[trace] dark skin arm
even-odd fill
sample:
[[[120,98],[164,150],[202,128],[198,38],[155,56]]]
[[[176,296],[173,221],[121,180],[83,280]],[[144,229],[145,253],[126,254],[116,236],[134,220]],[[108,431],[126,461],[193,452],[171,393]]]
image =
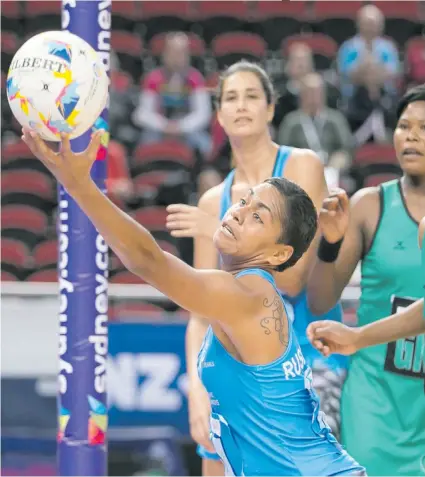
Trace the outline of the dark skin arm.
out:
[[[135,274],[141,277],[182,307],[194,313],[231,325],[247,316],[254,316],[260,313],[263,297],[244,285],[244,280],[236,280],[231,274],[216,270],[197,270],[189,266],[179,259],[161,249],[148,231],[117,207],[99,190],[90,177],[90,171],[100,144],[100,133],[96,134],[87,150],[79,154],[74,154],[71,149],[69,138],[63,136],[60,153],[54,153],[37,134],[28,130],[24,130],[24,140],[36,157],[38,157],[63,185],[73,197],[126,267]]]
[[[340,323],[329,321],[318,321],[310,324],[307,330],[307,336],[312,343],[324,356],[328,356],[333,353],[349,355],[354,353],[358,350],[367,347],[380,344],[384,344],[399,339],[418,335],[425,332],[424,298],[417,301],[401,311],[383,319],[358,328],[349,327]],[[420,221],[418,238],[419,240],[419,247],[422,248],[425,231],[425,217]]]
[[[308,298],[309,306],[314,314],[319,315],[327,312],[335,305],[340,298],[364,252],[366,214],[370,215],[367,219],[377,222],[379,215],[379,194],[376,188],[371,188],[362,190],[355,194],[349,203],[344,191],[337,191],[324,201],[320,214],[319,223],[321,232],[328,242],[336,243],[343,237],[343,242],[336,261],[332,263],[321,262],[317,257],[308,281]]]

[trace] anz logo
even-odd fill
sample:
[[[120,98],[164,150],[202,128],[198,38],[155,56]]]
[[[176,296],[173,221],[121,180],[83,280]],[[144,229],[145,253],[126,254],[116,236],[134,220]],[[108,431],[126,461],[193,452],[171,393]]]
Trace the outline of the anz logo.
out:
[[[165,412],[175,412],[181,409],[187,394],[187,376],[182,371],[182,364],[179,356],[171,353],[121,353],[115,356],[109,356],[107,376],[108,382],[109,406],[114,407],[122,411]]]

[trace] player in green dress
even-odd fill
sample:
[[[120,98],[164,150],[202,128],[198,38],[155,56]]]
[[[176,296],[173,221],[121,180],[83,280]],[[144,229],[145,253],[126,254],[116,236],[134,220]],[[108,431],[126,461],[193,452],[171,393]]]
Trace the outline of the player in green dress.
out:
[[[401,180],[390,181],[378,187],[364,189],[355,194],[350,202],[341,190],[325,200],[320,215],[322,238],[318,252],[318,259],[312,271],[308,285],[309,305],[315,314],[323,313],[339,299],[357,264],[361,261],[361,294],[357,324],[369,333],[373,323],[400,311],[423,297],[424,275],[417,241],[419,224],[425,213],[425,85],[409,91],[402,99],[397,110],[398,123],[394,133],[394,145],[403,173]],[[425,355],[425,335],[421,334],[423,325],[420,321],[418,326],[406,336],[386,344],[351,349],[350,368],[343,390],[341,406],[341,420],[342,442],[353,457],[368,470],[368,475],[424,475],[425,451],[425,401],[424,397]],[[406,309],[403,316],[416,316],[423,303]],[[390,333],[388,338],[393,340],[398,336]]]

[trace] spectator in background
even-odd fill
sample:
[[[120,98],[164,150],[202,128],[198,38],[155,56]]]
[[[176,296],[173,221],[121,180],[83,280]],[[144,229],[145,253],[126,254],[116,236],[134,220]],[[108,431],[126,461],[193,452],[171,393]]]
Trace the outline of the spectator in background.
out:
[[[387,130],[394,128],[394,119],[391,112],[397,99],[397,82],[400,71],[400,63],[397,49],[392,41],[383,37],[384,23],[384,17],[381,11],[374,5],[368,5],[360,9],[358,16],[358,34],[343,44],[338,54],[338,68],[341,75],[341,91],[344,101],[343,106],[352,129],[355,134],[356,144],[360,145],[370,140],[378,142],[385,142],[389,139]]]
[[[290,113],[298,108],[300,85],[300,80],[309,73],[314,72],[314,66],[312,50],[306,44],[300,43],[295,43],[289,48],[288,57],[285,66],[285,74],[284,81],[277,85],[278,99],[275,110],[275,114],[272,123],[275,128],[278,128],[286,114]]]
[[[397,82],[400,71],[400,64],[398,52],[393,42],[383,36],[385,18],[381,11],[374,5],[367,5],[359,10],[357,22],[358,34],[352,38],[343,43],[338,53],[337,63],[339,72],[341,76],[341,89],[342,95],[345,100],[353,96],[358,86],[366,86],[365,79],[368,73],[374,77],[377,84],[382,87],[386,94],[395,95],[397,91]]]
[[[205,155],[209,153],[211,148],[211,138],[207,131],[211,117],[211,104],[209,95],[205,88],[204,79],[199,71],[190,66],[189,38],[183,33],[169,33],[166,39],[163,55],[163,67],[154,70],[146,76],[140,96],[139,103],[133,117],[135,124],[143,128],[142,142],[157,142],[167,136],[181,139]]]
[[[353,138],[348,123],[342,113],[326,106],[326,95],[324,81],[318,73],[309,73],[300,82],[300,108],[288,114],[280,126],[278,133],[278,143],[303,149],[311,149],[317,153],[325,165],[342,171],[347,169],[351,162],[351,152],[353,145]]]

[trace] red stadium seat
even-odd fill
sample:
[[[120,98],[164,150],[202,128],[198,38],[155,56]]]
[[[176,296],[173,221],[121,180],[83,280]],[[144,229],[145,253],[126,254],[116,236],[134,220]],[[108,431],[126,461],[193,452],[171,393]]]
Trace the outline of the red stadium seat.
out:
[[[15,281],[19,281],[19,277],[14,273],[13,273],[10,271],[1,270],[1,282]]]
[[[163,184],[165,184],[169,176],[169,173],[165,171],[153,171],[149,172],[146,172],[139,174],[133,179],[133,183],[136,190],[139,195],[154,195],[159,187]]]
[[[396,1],[392,0],[388,1],[386,0],[384,1],[381,0],[373,2],[382,12],[387,19],[391,18],[404,19],[419,20],[419,1],[410,1],[404,2]]]
[[[176,2],[170,1],[142,1],[141,4],[141,24],[146,28],[145,37],[148,42],[155,34],[164,32],[189,31],[191,23],[192,1],[180,1]]]
[[[34,266],[38,268],[49,266],[56,264],[58,260],[58,244],[57,240],[47,240],[40,243],[34,248],[33,253]]]
[[[244,31],[247,24],[250,20],[251,16],[251,8],[252,2],[242,1],[201,1],[196,3],[197,9],[196,20],[202,25],[203,37],[209,45],[215,36],[233,31]]]
[[[2,146],[1,155],[1,160],[3,166],[13,161],[20,159],[29,158],[34,159],[34,162],[36,162],[36,159],[28,147],[23,141],[20,140],[15,142],[6,144]]]
[[[52,181],[47,175],[37,171],[29,170],[13,170],[11,171],[4,171],[1,177],[1,189],[2,195],[15,192],[25,192],[52,202],[55,197],[55,189]]]
[[[6,263],[14,266],[18,268],[24,268],[28,266],[30,259],[30,255],[28,247],[23,243],[17,240],[12,239],[3,237],[1,241],[1,259],[2,263]]]
[[[352,1],[354,0],[338,2],[334,1],[323,0],[314,2],[314,14],[315,18],[319,20],[333,18],[346,18],[355,19],[356,16],[360,8],[364,5],[364,1]]]
[[[24,2],[25,8],[25,17],[33,17],[48,14],[61,14],[62,2],[55,0],[51,0],[47,1],[37,0],[38,1]]]
[[[410,39],[405,46],[405,58],[407,69],[407,75],[409,82],[412,82],[416,84],[420,84],[425,83],[425,38],[421,36]]]
[[[25,281],[38,282],[54,282],[54,283],[58,282],[58,273],[56,269],[47,269],[43,270],[40,270],[32,273],[28,276],[27,276]]]
[[[21,2],[17,1],[2,1],[1,4],[1,22],[2,36],[8,31],[13,32],[18,35],[22,33],[22,19]],[[6,67],[2,63],[2,67],[6,72]]]
[[[363,184],[364,187],[375,187],[383,183],[391,180],[396,179],[401,177],[401,174],[389,173],[379,173],[375,174],[371,174],[365,177]]]
[[[113,31],[116,29],[120,30],[133,31],[137,24],[137,22],[140,16],[140,9],[139,7],[141,2],[133,0],[132,1],[124,0],[117,1],[112,1],[112,25]]]
[[[143,44],[142,40],[139,35],[124,31],[113,30],[111,36],[111,46],[113,50],[118,53],[125,53],[132,56],[139,57],[143,54]]]
[[[261,59],[266,55],[267,46],[265,41],[258,35],[252,33],[236,32],[231,32],[229,33],[225,33],[214,38],[212,45],[212,52],[214,56],[218,58],[230,55],[247,56],[252,58]]]
[[[308,33],[304,34],[299,34],[293,35],[283,40],[281,47],[282,48],[283,56],[287,56],[290,48],[295,44],[302,43],[308,46],[312,50],[316,67],[319,70],[325,70],[331,68],[332,63],[333,63],[338,51],[338,45],[333,39],[326,35],[319,33]]]
[[[29,231],[36,234],[43,235],[47,228],[48,222],[47,215],[40,210],[26,205],[9,205],[1,207],[1,225],[2,229],[21,229]]]
[[[278,17],[296,17],[302,19],[304,18],[306,11],[306,1],[291,1],[287,2],[273,1],[269,1],[265,0],[256,2],[255,11],[254,9],[253,15],[257,20],[274,19]]]
[[[151,207],[147,207],[141,208],[131,213],[132,217],[139,223],[151,231],[166,231],[166,218],[168,214],[165,207],[153,206]]]
[[[392,145],[366,144],[356,150],[353,162],[353,166],[362,167],[368,166],[374,164],[389,164],[398,166],[398,162]]]
[[[293,45],[297,43],[301,43],[305,44],[310,47],[313,52],[317,54],[321,54],[328,57],[334,57],[337,53],[338,49],[338,45],[333,39],[326,35],[318,33],[307,33],[301,34],[293,35],[283,40],[282,44],[282,48],[284,56],[287,56],[289,50]]]
[[[133,157],[135,165],[150,164],[154,162],[165,162],[170,163],[189,169],[193,167],[195,159],[190,148],[181,142],[170,140],[162,142],[150,144],[139,145],[136,150]]]
[[[131,33],[127,31],[123,31],[113,30],[111,37],[111,47],[116,54],[119,62],[120,68],[131,75],[134,81],[138,81],[143,72],[143,66],[142,57],[144,53],[144,47],[143,42],[139,35],[135,33]]]
[[[20,45],[20,42],[17,35],[13,32],[3,31],[1,33],[1,67],[4,72],[8,71],[11,62],[13,57]]]

